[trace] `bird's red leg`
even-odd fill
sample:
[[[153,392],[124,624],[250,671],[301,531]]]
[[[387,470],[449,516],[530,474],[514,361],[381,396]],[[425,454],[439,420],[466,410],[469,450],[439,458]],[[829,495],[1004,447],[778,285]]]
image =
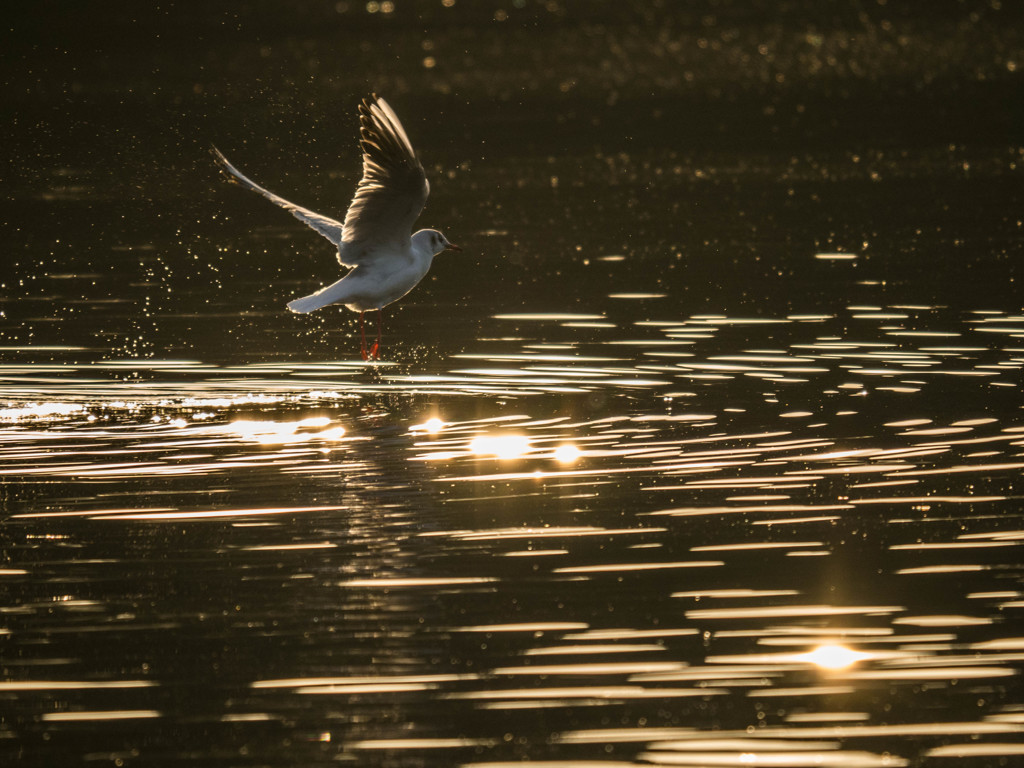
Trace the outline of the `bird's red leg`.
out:
[[[360,324],[361,346],[361,354],[362,360],[366,361],[368,359],[365,330],[365,317],[364,319],[365,312],[360,312]]]
[[[371,348],[370,354],[373,359],[380,359],[380,351],[382,336],[382,316],[383,310],[382,308],[378,310],[377,321],[377,336],[376,341]]]

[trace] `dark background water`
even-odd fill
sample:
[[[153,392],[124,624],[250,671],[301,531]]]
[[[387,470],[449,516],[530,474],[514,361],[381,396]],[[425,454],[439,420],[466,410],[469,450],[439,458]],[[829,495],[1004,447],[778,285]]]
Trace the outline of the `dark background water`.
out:
[[[257,286],[246,310],[276,310],[297,289],[335,274],[328,251],[288,219],[219,182],[206,151],[214,142],[245,171],[288,198],[332,214],[344,211],[357,177],[355,103],[376,91],[396,105],[430,170],[434,192],[420,224],[444,228],[470,255],[438,264],[425,301],[543,306],[553,296],[578,304],[594,285],[641,282],[610,267],[577,273],[587,258],[624,251],[657,273],[657,282],[695,311],[719,307],[723,296],[756,312],[765,293],[785,302],[819,292],[829,273],[806,264],[807,252],[839,250],[861,254],[863,277],[897,285],[901,301],[1014,292],[1013,246],[1020,234],[1021,102],[1019,8],[932,2],[926,12],[903,4],[852,3],[827,11],[808,3],[713,3],[661,7],[656,4],[397,3],[389,13],[352,3],[249,4],[212,11],[171,4],[150,10],[35,4],[10,17],[5,54],[4,249],[6,290],[19,299],[45,295],[60,275],[101,274],[95,290],[86,278],[69,278],[82,299],[121,300],[93,312],[183,314],[216,305],[235,317],[239,283]],[[124,326],[143,321],[122,315],[105,331],[112,345],[177,349],[212,341],[197,322],[166,337],[164,322],[128,338]],[[67,344],[68,326],[88,307],[39,305],[36,335],[50,322]],[[247,328],[229,328],[238,340],[225,353],[250,345]]]
[[[0,283],[0,757],[15,765],[450,765],[527,760],[573,765],[1010,765],[1021,758],[1021,416],[1024,111],[1024,16],[1018,3],[484,3],[162,3],[153,7],[39,3],[8,11],[3,26]],[[374,91],[393,104],[421,155],[433,188],[421,225],[439,227],[466,251],[438,260],[425,282],[386,314],[385,366],[357,363],[354,316],[340,308],[297,318],[284,303],[337,276],[329,245],[260,198],[224,183],[207,151],[213,143],[255,180],[302,205],[340,217],[358,178],[356,103]],[[834,671],[806,655],[833,643],[864,655]],[[500,460],[476,440],[511,438],[514,456]]]

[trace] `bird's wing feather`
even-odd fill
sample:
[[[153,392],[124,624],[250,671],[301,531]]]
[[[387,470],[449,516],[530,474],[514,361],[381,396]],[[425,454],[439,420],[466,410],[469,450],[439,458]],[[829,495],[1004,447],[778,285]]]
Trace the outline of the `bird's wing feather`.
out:
[[[338,256],[346,263],[365,263],[373,258],[374,252],[389,245],[406,246],[414,223],[422,211],[429,193],[429,185],[423,168],[397,116],[385,100],[374,95],[371,99],[365,99],[359,107],[363,158],[363,175],[344,221],[342,236],[342,253]]]
[[[212,147],[212,153],[220,166],[236,182],[258,193],[277,205],[293,214],[296,218],[311,227],[337,246],[341,244],[343,225],[339,222],[292,203],[262,187],[251,180],[234,167],[216,147]]]

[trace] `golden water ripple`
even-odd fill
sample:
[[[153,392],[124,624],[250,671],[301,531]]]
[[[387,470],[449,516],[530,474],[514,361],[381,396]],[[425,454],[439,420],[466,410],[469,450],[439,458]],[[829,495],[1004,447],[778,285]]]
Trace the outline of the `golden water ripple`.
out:
[[[500,765],[511,752],[503,732],[477,737],[385,727],[356,733],[355,722],[438,710],[460,723],[472,718],[549,716],[551,745],[616,747],[601,768],[628,754],[651,764],[879,766],[1013,756],[1024,724],[1011,696],[1024,666],[1024,641],[1011,629],[1021,607],[1019,484],[1024,427],[1013,396],[1024,352],[1004,344],[1021,322],[991,315],[931,326],[933,309],[867,305],[776,317],[672,316],[668,302],[650,301],[660,316],[625,325],[612,311],[519,314],[493,320],[498,328],[441,365],[271,361],[219,365],[184,359],[4,366],[0,371],[0,475],[6,483],[4,521],[20,537],[0,572],[6,589],[39,594],[0,607],[0,635],[23,655],[0,686],[35,725],[169,720],[167,680],[125,664],[122,680],[89,680],[71,642],[98,635],[128,649],[131,634],[193,632],[214,648],[242,635],[267,647],[300,648],[286,663],[248,673],[232,711],[209,714],[210,721],[242,729],[293,723],[305,713],[339,712],[353,730],[342,754],[458,754],[478,765]],[[162,585],[194,582],[218,610],[175,614]],[[585,766],[594,753],[566,753],[549,765]],[[113,592],[107,574],[125,566],[135,575]],[[342,727],[312,729],[310,740],[337,741]]]

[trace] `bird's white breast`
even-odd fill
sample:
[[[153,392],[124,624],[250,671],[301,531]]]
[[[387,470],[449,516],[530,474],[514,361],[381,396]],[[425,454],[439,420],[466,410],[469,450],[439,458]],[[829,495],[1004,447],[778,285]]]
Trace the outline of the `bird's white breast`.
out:
[[[418,258],[411,250],[405,253],[379,254],[356,267],[341,281],[345,291],[338,301],[354,311],[365,311],[379,309],[397,300],[405,295],[422,280],[430,266],[430,260]]]

